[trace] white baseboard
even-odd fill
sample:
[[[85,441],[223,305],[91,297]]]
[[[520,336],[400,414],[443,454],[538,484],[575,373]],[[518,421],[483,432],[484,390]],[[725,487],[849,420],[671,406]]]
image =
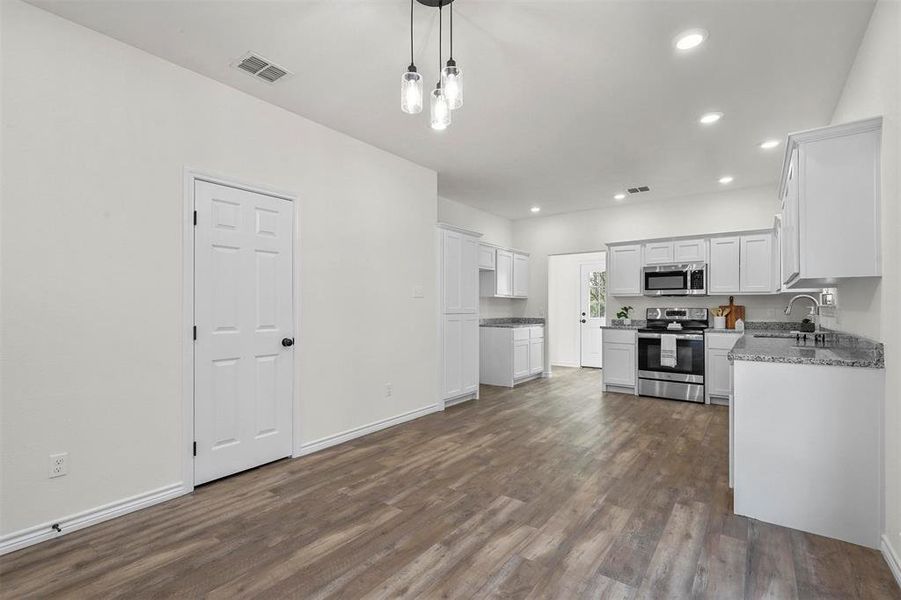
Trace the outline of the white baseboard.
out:
[[[883,534],[881,540],[881,551],[897,583],[901,588],[901,562],[898,555],[895,551],[886,535]]]
[[[188,493],[192,490],[181,483],[177,483],[153,490],[59,519],[5,535],[0,536],[0,555],[4,554],[76,531],[177,497]],[[60,531],[50,528],[54,524],[58,524]]]
[[[304,456],[384,429],[442,410],[441,404],[434,404],[429,406],[417,409],[392,417],[351,429],[310,442],[301,444],[300,448],[295,452],[294,457]]]
[[[564,361],[558,361],[551,364],[552,367],[556,366],[568,368],[577,368],[582,367],[580,363]]]

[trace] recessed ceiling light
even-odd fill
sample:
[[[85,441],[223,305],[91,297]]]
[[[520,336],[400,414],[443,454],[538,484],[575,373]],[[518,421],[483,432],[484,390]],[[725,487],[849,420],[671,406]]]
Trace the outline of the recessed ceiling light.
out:
[[[779,140],[771,139],[762,142],[759,146],[762,149],[772,149],[776,147],[780,144]]]
[[[729,175],[725,175],[727,176],[724,176],[719,179],[719,183],[724,184],[728,184],[732,182],[733,182],[734,178]]]
[[[618,201],[624,200],[626,196],[626,195],[622,193],[618,193],[614,195],[614,199]]]
[[[692,29],[681,33],[674,40],[674,45],[677,50],[686,51],[697,47],[703,43],[707,38],[707,34],[706,30],[700,29]]]
[[[723,112],[710,112],[700,116],[699,123],[707,125],[715,123],[720,120],[723,116]]]
[[[533,207],[530,209],[532,213],[537,213],[541,211],[540,207]]]

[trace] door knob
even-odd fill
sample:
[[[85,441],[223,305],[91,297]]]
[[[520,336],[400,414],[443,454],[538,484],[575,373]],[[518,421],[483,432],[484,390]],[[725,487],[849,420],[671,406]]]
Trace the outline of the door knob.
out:
[[[282,339],[281,344],[285,347],[289,347],[293,346],[294,342],[293,338],[287,338],[287,337]]]
[[[585,317],[583,316],[586,316],[586,314],[587,313],[583,312],[582,311],[581,316]]]
[[[581,319],[580,322],[582,323],[586,323],[586,319]]]

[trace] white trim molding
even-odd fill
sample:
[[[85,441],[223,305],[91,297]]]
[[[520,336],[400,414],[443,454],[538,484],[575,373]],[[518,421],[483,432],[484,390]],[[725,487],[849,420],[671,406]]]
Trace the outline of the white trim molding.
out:
[[[901,560],[891,544],[887,536],[884,533],[881,538],[881,551],[898,585],[901,587]]]
[[[431,405],[403,413],[399,415],[367,424],[302,444],[294,456],[295,458],[306,455],[362,437],[369,434],[400,424],[410,421],[429,414],[444,410],[441,403]]]
[[[121,516],[167,501],[191,492],[191,488],[181,483],[176,483],[68,516],[55,521],[41,524],[0,537],[0,555],[11,552],[48,540]],[[57,525],[59,529],[54,529],[52,525]]]

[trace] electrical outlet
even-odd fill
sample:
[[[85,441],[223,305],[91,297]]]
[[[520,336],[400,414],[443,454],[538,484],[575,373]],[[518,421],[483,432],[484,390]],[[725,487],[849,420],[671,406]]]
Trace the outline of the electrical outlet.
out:
[[[391,397],[393,392],[391,383],[386,383],[385,386],[385,397]]]
[[[414,285],[412,289],[412,297],[415,298],[423,298],[424,296],[424,290],[422,285]]]
[[[49,478],[54,478],[67,475],[68,469],[68,453],[58,453],[49,455]]]

